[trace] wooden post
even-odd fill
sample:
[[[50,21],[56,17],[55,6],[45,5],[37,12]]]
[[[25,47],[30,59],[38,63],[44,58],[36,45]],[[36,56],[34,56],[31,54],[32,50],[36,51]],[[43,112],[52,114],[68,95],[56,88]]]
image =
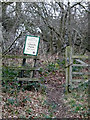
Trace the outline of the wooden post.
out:
[[[66,64],[66,92],[69,92],[70,85],[72,84],[72,49],[69,45],[67,48],[66,46],[66,54],[65,52],[66,56],[66,60],[65,58]]]
[[[2,49],[0,45],[0,119],[2,119],[2,88],[1,90],[2,86]],[[1,42],[0,40],[0,44],[1,46]],[[0,26],[1,28],[1,24]]]
[[[23,66],[25,66],[26,60],[26,58],[23,58],[22,65]],[[24,75],[24,70],[21,70],[21,79]]]
[[[36,63],[37,59],[35,58],[33,61],[32,67],[36,67]],[[33,78],[35,73],[35,71],[34,69],[31,73],[31,78]]]
[[[66,52],[65,50],[66,54],[65,52],[66,56],[65,61],[66,61],[66,92],[68,92],[68,90],[69,78],[68,79],[69,75],[69,69],[68,71],[69,68],[67,66],[69,65],[68,61],[69,63],[68,52],[68,47],[66,47]]]
[[[19,77],[22,78],[24,77],[24,70],[21,70],[20,74],[19,72]],[[26,60],[26,58],[23,58],[22,65],[23,66],[25,66]]]
[[[69,72],[69,76],[70,78],[69,79],[70,83],[69,84],[71,89],[72,85],[72,67],[73,63],[72,56],[72,47],[70,47],[69,55],[71,55],[69,57],[70,61],[69,65],[70,64]]]
[[[2,119],[2,88],[1,90],[2,86],[2,43],[3,39],[2,32],[2,20],[1,22],[2,14],[2,3],[0,1],[0,119]]]
[[[24,77],[24,70],[21,70],[19,77],[22,78]],[[23,58],[22,65],[23,66],[25,66],[26,60],[26,58]],[[22,86],[22,81],[19,81],[20,86]]]

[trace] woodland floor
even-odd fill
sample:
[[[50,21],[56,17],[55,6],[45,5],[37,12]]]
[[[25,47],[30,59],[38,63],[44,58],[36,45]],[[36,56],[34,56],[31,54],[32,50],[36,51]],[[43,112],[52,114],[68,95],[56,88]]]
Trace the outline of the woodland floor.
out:
[[[41,78],[44,78],[44,80],[43,84],[44,88],[38,91],[34,89],[30,90],[21,88],[19,89],[18,89],[14,87],[12,82],[8,83],[9,85],[10,86],[6,88],[4,85],[3,89],[4,87],[2,94],[3,97],[2,102],[2,114],[3,118],[88,118],[88,94],[87,85],[81,86],[82,87],[78,90],[73,90],[72,93],[70,93],[66,95],[65,92],[65,72],[60,72],[60,70],[57,70],[46,73],[48,72],[44,70],[40,75]],[[44,67],[43,65],[42,67]]]
[[[54,105],[54,111],[51,112],[53,112],[55,117],[58,118],[79,118],[81,117],[77,114],[73,114],[72,112],[69,112],[69,109],[71,109],[70,106],[66,106],[64,101],[65,95],[65,86],[64,88],[65,80],[64,82],[65,78],[63,74],[61,74],[62,82],[61,84],[60,79],[58,81],[56,77],[56,82],[53,80],[49,81],[47,85],[46,83],[47,93],[46,91],[47,95],[46,93],[48,103],[51,103],[49,104]]]

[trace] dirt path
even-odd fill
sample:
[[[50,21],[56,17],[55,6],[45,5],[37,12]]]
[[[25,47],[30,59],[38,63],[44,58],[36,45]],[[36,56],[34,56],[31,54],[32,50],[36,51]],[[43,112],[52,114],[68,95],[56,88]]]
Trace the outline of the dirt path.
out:
[[[52,84],[50,83],[46,85],[47,89],[46,93],[47,91],[47,97],[48,103],[52,103],[50,104],[54,103],[56,106],[55,110],[56,110],[55,114],[56,118],[69,118],[74,116],[72,114],[68,114],[67,110],[69,109],[64,105],[64,100],[63,102],[64,96],[64,87],[61,86],[63,85]]]

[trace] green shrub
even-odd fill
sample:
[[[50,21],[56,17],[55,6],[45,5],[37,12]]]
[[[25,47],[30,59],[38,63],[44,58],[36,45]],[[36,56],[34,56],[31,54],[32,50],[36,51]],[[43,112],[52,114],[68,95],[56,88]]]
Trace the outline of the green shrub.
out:
[[[56,71],[58,69],[56,68],[54,63],[49,63],[47,67],[47,71],[50,72]]]

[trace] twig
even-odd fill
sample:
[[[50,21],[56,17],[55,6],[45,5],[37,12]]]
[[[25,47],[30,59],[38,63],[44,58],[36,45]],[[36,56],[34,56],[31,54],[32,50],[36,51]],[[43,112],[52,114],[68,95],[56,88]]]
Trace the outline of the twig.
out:
[[[2,55],[6,55],[9,50],[13,45],[18,38],[22,35],[22,31],[17,38],[15,38],[11,45],[2,53]]]

